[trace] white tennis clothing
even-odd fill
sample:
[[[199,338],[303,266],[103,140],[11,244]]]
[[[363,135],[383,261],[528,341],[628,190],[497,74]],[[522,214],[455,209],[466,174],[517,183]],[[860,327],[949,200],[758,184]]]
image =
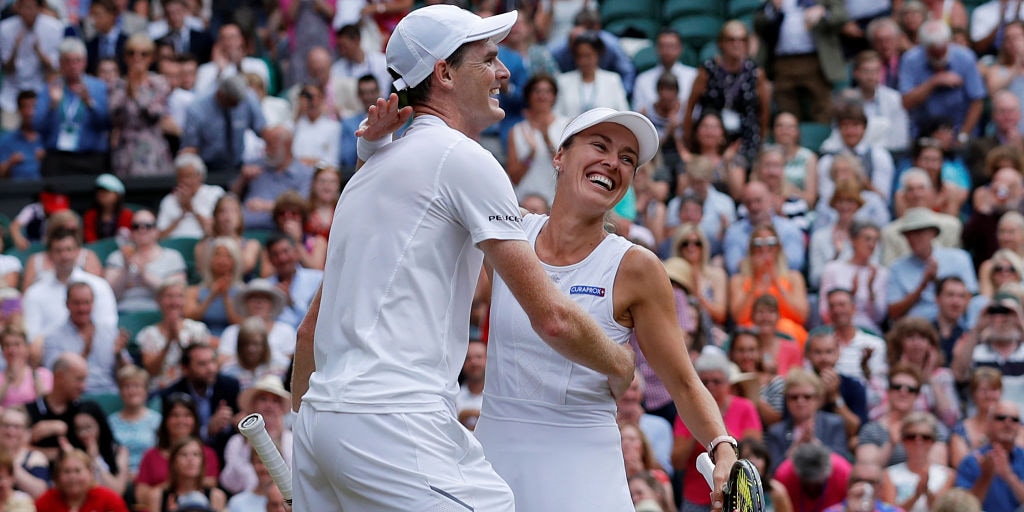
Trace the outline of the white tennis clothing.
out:
[[[513,490],[518,508],[524,511],[556,510],[560,512],[621,511],[633,510],[625,474],[619,429],[616,424],[616,406],[605,375],[569,361],[544,342],[533,330],[528,317],[499,276],[495,275],[492,286],[490,331],[482,413],[475,431],[488,459]],[[626,344],[632,331],[615,321],[613,298],[614,283],[622,258],[634,244],[621,237],[609,234],[583,261],[561,268],[542,263],[545,270],[557,287],[585,309],[614,342]],[[529,214],[523,221],[529,240],[534,243],[548,217]]]
[[[393,493],[413,495],[432,484],[432,477],[467,469],[466,489],[486,471],[470,459],[471,471],[460,465],[474,445],[451,442],[454,434],[420,438],[418,431],[380,427],[372,417],[346,420],[345,427],[319,431],[320,425],[333,425],[337,417],[388,415],[378,421],[415,423],[435,412],[457,425],[453,398],[458,391],[457,379],[468,349],[469,313],[483,257],[475,245],[489,239],[526,240],[511,183],[492,154],[435,116],[418,115],[404,137],[379,150],[348,183],[337,206],[330,236],[314,350],[316,367],[303,400],[304,418],[312,422],[305,432],[296,432],[297,444],[306,443],[309,451],[297,451],[295,465],[300,476],[323,470],[331,487],[296,510],[335,510],[315,507],[334,496],[358,491],[367,499]],[[382,459],[375,463],[395,474],[360,467],[358,462],[383,444],[391,444],[397,459]],[[308,437],[318,433],[345,438],[345,442],[325,444]],[[418,507],[389,507],[352,508],[352,510],[436,510]],[[474,496],[438,486],[458,499],[469,503]],[[367,426],[364,434],[355,435],[348,427]],[[406,478],[402,474],[420,474],[420,479]],[[506,500],[511,507],[511,494],[505,486]],[[422,461],[435,459],[444,462],[434,465]],[[504,510],[490,505],[480,510]]]

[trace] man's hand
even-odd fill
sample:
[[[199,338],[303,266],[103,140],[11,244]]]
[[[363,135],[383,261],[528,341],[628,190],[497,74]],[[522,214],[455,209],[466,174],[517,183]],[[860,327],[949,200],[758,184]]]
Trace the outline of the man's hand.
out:
[[[388,99],[378,98],[376,105],[369,106],[367,118],[363,127],[356,130],[355,135],[372,142],[396,131],[404,125],[413,114],[413,109],[409,106],[398,108],[399,100],[397,94],[392,93]]]
[[[955,72],[951,71],[943,71],[935,74],[933,77],[934,83],[938,86],[950,88],[955,88],[960,87],[963,83],[963,78]]]
[[[998,444],[993,444],[993,448],[988,454],[992,463],[994,474],[1005,481],[1009,481],[1014,475],[1009,459],[1009,455],[1003,446]]]
[[[232,424],[233,416],[233,411],[224,400],[221,400],[215,412],[210,418],[207,431],[210,436],[219,432],[220,432]]]
[[[938,269],[938,264],[934,257],[929,257],[926,262],[924,272],[922,278],[922,283],[927,284],[932,282],[936,278]]]
[[[832,368],[826,368],[821,370],[818,374],[825,388],[826,400],[831,402],[835,400],[839,394],[839,389],[840,379],[838,373]]]

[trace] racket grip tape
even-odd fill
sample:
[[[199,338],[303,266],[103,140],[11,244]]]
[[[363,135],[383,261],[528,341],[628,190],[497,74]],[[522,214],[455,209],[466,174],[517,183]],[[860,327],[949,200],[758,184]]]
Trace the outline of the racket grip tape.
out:
[[[263,462],[286,502],[290,505],[292,501],[292,475],[290,467],[286,464],[281,454],[267,432],[262,414],[254,413],[243,418],[238,425],[239,431],[248,441]]]

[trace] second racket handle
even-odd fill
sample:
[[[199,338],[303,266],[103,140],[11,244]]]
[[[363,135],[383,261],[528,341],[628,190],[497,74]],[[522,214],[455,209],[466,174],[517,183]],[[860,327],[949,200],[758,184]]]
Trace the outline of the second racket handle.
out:
[[[709,488],[714,489],[714,483],[713,479],[714,465],[711,460],[709,455],[707,452],[703,452],[697,457],[695,465],[699,473],[704,476]]]

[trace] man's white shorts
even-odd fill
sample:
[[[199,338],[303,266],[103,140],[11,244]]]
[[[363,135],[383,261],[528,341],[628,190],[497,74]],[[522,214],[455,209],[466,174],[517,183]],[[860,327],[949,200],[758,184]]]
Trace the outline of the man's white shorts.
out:
[[[513,512],[515,508],[512,492],[484,458],[480,443],[447,412],[392,414],[343,413],[314,410],[309,404],[302,403],[294,429],[293,479],[294,497],[293,507],[296,512],[342,511],[347,512],[402,511],[433,512]]]

